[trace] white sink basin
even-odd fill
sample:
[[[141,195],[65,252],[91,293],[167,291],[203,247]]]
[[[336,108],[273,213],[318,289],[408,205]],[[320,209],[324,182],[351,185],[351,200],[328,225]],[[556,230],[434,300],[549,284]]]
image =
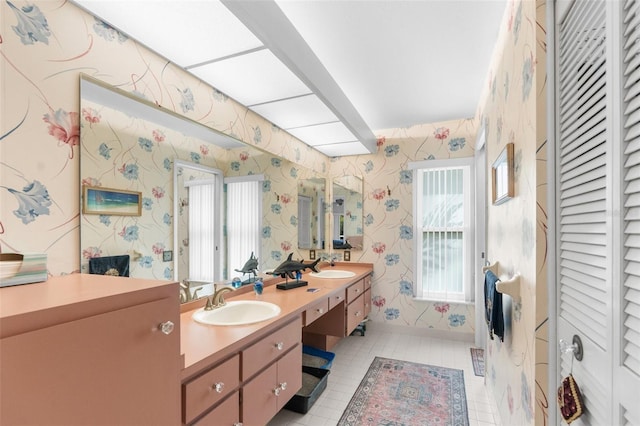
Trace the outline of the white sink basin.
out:
[[[353,272],[344,270],[332,269],[329,270],[323,270],[319,272],[311,272],[310,275],[316,278],[325,278],[329,279],[334,278],[349,278],[357,275]]]
[[[194,320],[203,324],[225,326],[243,325],[250,324],[266,320],[277,316],[281,310],[279,306],[269,302],[245,300],[239,301],[228,301],[225,306],[213,309],[208,311],[203,308],[195,312],[192,316]]]

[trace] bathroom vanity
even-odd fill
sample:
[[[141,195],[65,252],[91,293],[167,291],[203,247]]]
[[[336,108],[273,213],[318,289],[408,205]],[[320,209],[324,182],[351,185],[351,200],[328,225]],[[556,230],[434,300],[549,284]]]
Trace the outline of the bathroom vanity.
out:
[[[192,314],[205,305],[204,299],[182,307],[179,303],[179,284],[172,282],[80,274],[50,278],[47,282],[0,289],[0,424],[131,425],[265,425],[300,388],[302,383],[302,345],[310,335],[324,337],[327,347],[348,335],[366,315],[371,306],[370,283],[372,264],[337,264],[338,268],[353,271],[354,277],[326,279],[303,275],[310,285],[289,290],[278,290],[274,283],[266,286],[261,297],[251,292],[226,293],[229,300],[261,300],[277,304],[282,311],[272,319],[247,325],[213,326],[195,322]]]
[[[86,274],[75,274],[50,278],[47,282],[0,288],[0,424],[7,425],[116,425],[175,425],[180,423],[180,373],[182,365],[180,350],[178,284],[174,283]]]
[[[302,344],[332,346],[350,333],[364,319],[371,304],[370,288],[372,264],[359,264],[337,263],[335,268],[354,272],[354,277],[325,279],[315,278],[310,273],[304,274],[303,279],[309,282],[308,286],[279,291],[273,283],[265,287],[261,300],[277,304],[281,309],[281,314],[270,320],[244,326],[214,327],[201,324],[193,320],[194,307],[188,308],[181,315],[181,330],[182,348],[185,358],[185,367],[182,372],[183,424],[212,425],[222,424],[252,426],[266,424],[301,387],[302,361]],[[231,293],[226,295],[229,300],[255,300],[257,296],[250,292],[235,296]],[[223,376],[230,371],[237,372],[233,381]],[[198,392],[191,391],[194,383],[201,385]],[[202,309],[203,301],[196,307]]]

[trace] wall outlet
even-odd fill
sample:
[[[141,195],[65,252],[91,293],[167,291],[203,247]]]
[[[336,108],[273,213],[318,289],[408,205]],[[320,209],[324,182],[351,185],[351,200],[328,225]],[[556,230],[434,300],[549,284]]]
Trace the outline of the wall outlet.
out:
[[[169,250],[165,250],[167,251],[163,251],[163,260],[164,262],[168,262],[172,261],[173,257],[173,251]]]

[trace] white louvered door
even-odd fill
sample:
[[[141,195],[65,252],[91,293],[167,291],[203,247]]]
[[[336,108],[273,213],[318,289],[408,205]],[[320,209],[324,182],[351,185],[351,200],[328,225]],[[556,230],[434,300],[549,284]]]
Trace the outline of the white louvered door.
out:
[[[557,98],[557,200],[558,245],[557,288],[558,338],[570,341],[575,334],[582,339],[585,355],[581,362],[573,360],[573,373],[582,390],[586,413],[576,424],[595,425],[640,425],[640,259],[640,68],[639,43],[640,25],[640,6],[637,1],[576,0],[556,18]],[[565,377],[571,370],[571,354],[560,354],[559,375]]]
[[[640,223],[640,2],[626,0],[621,11],[622,28],[620,60],[621,64],[622,106],[622,160],[623,164],[622,201],[622,267],[620,293],[619,340],[614,357],[614,414],[621,424],[640,425]]]

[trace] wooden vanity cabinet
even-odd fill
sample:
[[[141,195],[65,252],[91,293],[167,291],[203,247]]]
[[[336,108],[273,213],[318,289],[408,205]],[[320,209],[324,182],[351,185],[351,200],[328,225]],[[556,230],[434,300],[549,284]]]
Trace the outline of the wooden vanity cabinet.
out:
[[[299,343],[285,355],[243,386],[242,393],[242,425],[247,426],[258,426],[265,425],[296,393],[302,386],[302,350]]]
[[[301,315],[298,316],[266,335],[248,343],[225,360],[217,361],[193,377],[186,380],[182,386],[183,424],[194,425],[211,425],[216,426],[241,424],[246,425],[265,425],[302,386],[302,360],[301,337],[302,322]]]
[[[344,290],[329,297],[329,312],[303,329],[303,343],[325,350],[331,349],[342,338],[349,335],[371,311],[371,276],[367,275],[362,279],[352,284]]]
[[[0,289],[0,304],[2,320],[0,347],[0,425],[174,425],[180,423],[180,345],[178,284],[102,276],[74,274],[67,276],[50,278],[47,282]]]

